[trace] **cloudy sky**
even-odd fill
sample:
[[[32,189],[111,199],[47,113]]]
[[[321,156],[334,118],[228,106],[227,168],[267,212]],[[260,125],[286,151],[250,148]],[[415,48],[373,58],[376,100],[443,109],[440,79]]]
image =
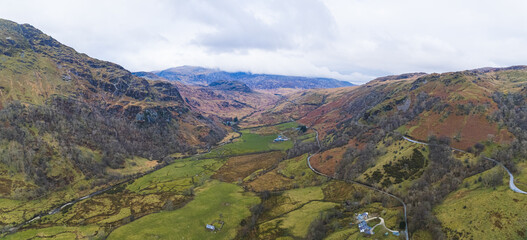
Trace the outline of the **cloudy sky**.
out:
[[[0,9],[0,17],[22,23],[29,23],[65,44],[93,57],[118,63],[131,71],[149,71],[184,65],[204,66],[232,71],[250,71],[254,73],[269,73],[293,75],[331,77],[356,83],[362,83],[375,77],[408,72],[444,72],[491,66],[505,66],[527,64],[527,1],[521,0],[443,0],[439,1],[419,0],[247,0],[153,0],[145,1],[127,0],[117,1],[101,0],[63,1],[47,0],[3,0]]]

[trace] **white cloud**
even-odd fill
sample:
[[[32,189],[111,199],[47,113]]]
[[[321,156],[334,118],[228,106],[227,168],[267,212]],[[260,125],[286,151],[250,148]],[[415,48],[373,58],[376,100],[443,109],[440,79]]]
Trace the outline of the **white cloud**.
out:
[[[4,0],[0,9],[0,16],[21,23],[29,23],[67,45],[94,57],[118,63],[133,71],[162,69],[182,65],[196,65],[236,71],[330,77],[357,82],[364,82],[378,76],[418,71],[435,72],[451,71],[488,66],[506,66],[527,63],[527,15],[523,13],[527,6],[527,2],[519,0],[507,0],[499,1],[477,0],[456,1],[406,0],[395,1],[385,0],[257,0],[173,1],[167,0],[145,1],[123,1],[88,0],[80,1],[54,0],[49,1],[27,0]]]

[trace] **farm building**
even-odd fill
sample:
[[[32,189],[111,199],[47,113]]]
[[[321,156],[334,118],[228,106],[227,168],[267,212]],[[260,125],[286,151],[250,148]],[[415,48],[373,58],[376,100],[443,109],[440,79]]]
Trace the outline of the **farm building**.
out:
[[[289,139],[287,137],[280,135],[279,134],[277,138],[273,140],[273,142],[277,142],[288,141]]]
[[[356,217],[359,222],[362,221],[363,221],[367,220],[368,216],[368,212],[366,212],[364,213],[356,215],[358,216]]]
[[[217,230],[216,229],[215,226],[208,224],[206,225],[206,229],[213,231]]]
[[[357,217],[356,217],[359,223],[358,224],[359,230],[361,233],[372,234],[373,234],[372,228],[369,226],[368,226],[366,221],[368,217],[368,213],[366,211],[365,213],[359,214],[358,213]]]
[[[359,228],[359,229],[361,233],[372,234],[372,230],[370,226],[368,226],[366,221],[363,221],[358,224]]]

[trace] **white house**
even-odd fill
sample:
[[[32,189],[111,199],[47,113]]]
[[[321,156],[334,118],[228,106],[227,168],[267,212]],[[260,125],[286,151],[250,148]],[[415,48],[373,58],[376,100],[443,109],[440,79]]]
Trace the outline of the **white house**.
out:
[[[215,226],[208,224],[206,225],[206,229],[213,231],[217,230],[216,229]]]

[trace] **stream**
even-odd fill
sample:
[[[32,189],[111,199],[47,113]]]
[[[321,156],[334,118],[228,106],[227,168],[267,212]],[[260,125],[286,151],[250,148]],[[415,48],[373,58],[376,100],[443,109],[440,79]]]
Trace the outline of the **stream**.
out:
[[[147,174],[159,169],[153,169],[137,176],[114,185],[97,191],[71,201],[61,205],[47,212],[37,214],[33,218],[8,229],[8,230],[1,233],[3,234],[7,233],[8,234],[12,234],[18,231],[22,227],[32,222],[40,219],[43,217],[56,214],[60,212],[63,209],[67,207],[83,200],[88,199],[106,192],[128,182],[132,181]]]

